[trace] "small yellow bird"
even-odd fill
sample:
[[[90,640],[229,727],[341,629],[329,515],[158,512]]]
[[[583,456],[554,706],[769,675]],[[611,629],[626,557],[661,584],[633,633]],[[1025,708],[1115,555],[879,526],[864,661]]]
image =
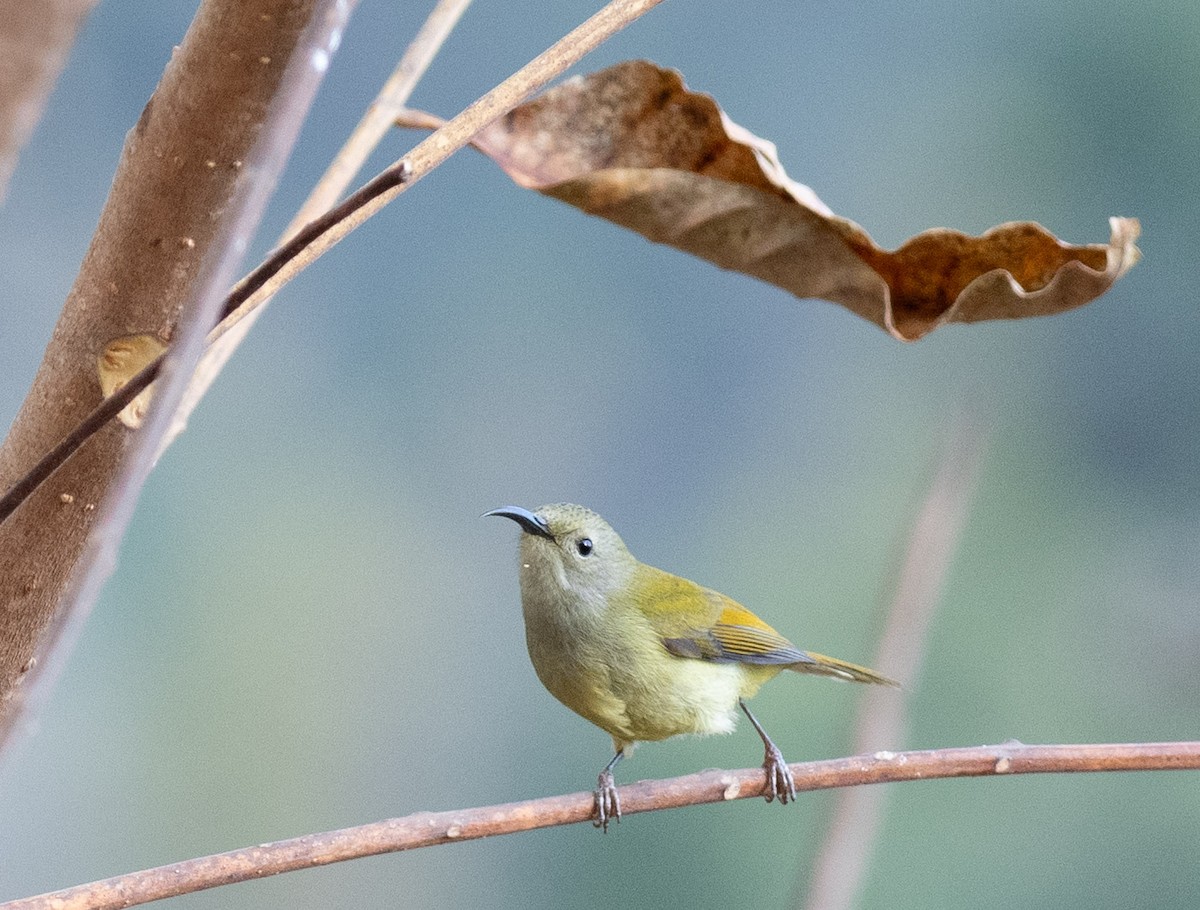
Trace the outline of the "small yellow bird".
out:
[[[784,669],[894,687],[896,683],[869,669],[815,653],[801,651],[751,612],[724,595],[638,561],[608,523],[593,511],[574,504],[551,504],[532,511],[508,505],[484,514],[513,519],[523,531],[520,542],[520,585],[528,651],[539,680],[559,701],[611,735],[616,753],[598,777],[593,824],[606,830],[610,819],[620,820],[620,804],[613,777],[614,766],[640,741],[656,741],[680,734],[730,733],[740,706],[764,742],[765,798],[786,803],[795,798],[795,783],[784,758],[744,702]]]

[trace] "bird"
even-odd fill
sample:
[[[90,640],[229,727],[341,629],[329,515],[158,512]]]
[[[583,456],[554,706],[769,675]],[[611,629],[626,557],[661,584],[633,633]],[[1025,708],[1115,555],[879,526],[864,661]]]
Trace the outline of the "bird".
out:
[[[782,754],[745,703],[767,682],[785,670],[895,687],[898,683],[868,668],[798,648],[749,610],[721,593],[639,561],[608,522],[587,507],[557,502],[533,510],[507,505],[483,514],[512,520],[522,529],[519,546],[520,590],[528,653],[539,680],[557,700],[611,736],[615,754],[598,776],[592,818],[595,826],[604,830],[622,815],[613,770],[638,742],[663,740],[677,735],[731,733],[742,710],[764,743],[765,801],[786,804],[796,796],[794,778]]]

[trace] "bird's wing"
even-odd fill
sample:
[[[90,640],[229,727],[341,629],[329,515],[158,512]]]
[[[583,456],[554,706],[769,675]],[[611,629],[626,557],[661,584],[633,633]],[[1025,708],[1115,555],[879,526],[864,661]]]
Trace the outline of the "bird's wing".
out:
[[[702,589],[706,599],[714,608],[704,624],[683,630],[678,634],[663,637],[663,642],[668,651],[678,656],[715,662],[763,665],[791,665],[811,662],[811,658],[751,612],[732,600],[715,592]]]
[[[802,651],[747,609],[726,596],[669,573],[643,566],[637,588],[642,594],[637,603],[638,610],[651,624],[668,652],[678,657],[721,663],[737,663],[762,666],[785,666],[795,671],[856,681],[894,686],[899,684],[870,669],[815,653]]]

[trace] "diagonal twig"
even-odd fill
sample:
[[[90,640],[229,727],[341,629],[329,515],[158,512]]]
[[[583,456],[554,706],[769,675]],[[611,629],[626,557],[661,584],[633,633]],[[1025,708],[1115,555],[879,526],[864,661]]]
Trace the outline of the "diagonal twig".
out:
[[[16,168],[18,155],[38,124],[44,107],[67,60],[79,28],[96,0],[0,0],[0,201],[4,197],[10,177]]]
[[[198,385],[195,376],[180,407],[183,413],[176,421],[186,418],[250,326],[246,325],[237,339],[229,339],[227,318],[264,280],[277,272],[286,256],[293,255],[341,216],[330,211],[407,102],[417,84],[471,0],[439,0],[375,100],[285,230],[277,249],[228,296],[218,319],[222,342],[219,351],[209,348],[196,371],[205,375]],[[96,408],[0,498],[0,523],[85,441],[109,421],[157,378],[165,358],[159,357]],[[388,187],[391,178],[404,176],[391,167],[383,181],[372,181],[377,192]],[[305,241],[294,243],[304,228]],[[259,309],[243,311],[243,317]],[[358,195],[371,191],[366,186]]]
[[[92,412],[0,498],[0,522],[4,521],[31,493],[96,432],[132,401],[157,378],[173,349],[168,349],[97,406]],[[218,321],[225,319],[285,266],[295,256],[324,232],[347,217],[347,213],[362,207],[368,199],[374,198],[400,184],[408,178],[410,170],[406,161],[401,160],[398,164],[391,166],[338,206],[306,225],[289,240],[270,254],[267,259],[225,296],[217,317]]]
[[[295,238],[306,226],[328,213],[357,176],[367,159],[390,128],[396,112],[402,109],[460,17],[470,4],[470,0],[439,0],[403,54],[394,71],[284,231],[278,243],[284,245]],[[208,348],[198,364],[162,448],[170,444],[183,430],[189,417],[270,301],[270,297],[260,296],[253,307],[247,307],[222,320],[213,330]]]
[[[333,206],[350,185],[380,141],[392,127],[395,119],[405,107],[415,88],[472,0],[439,0],[408,47],[388,80],[284,232],[285,238]]]
[[[407,185],[419,180],[468,143],[474,135],[574,64],[607,39],[664,0],[612,0],[604,8],[507,79],[480,98],[363,187],[353,198],[359,203],[325,230],[314,232],[316,237],[273,269],[261,284],[256,283],[263,267],[239,283],[227,300],[226,315],[255,307],[274,294],[308,266],[401,194]],[[120,409],[108,404],[117,397],[110,396],[0,499],[0,522],[4,522],[27,497]],[[132,378],[122,390],[126,404],[151,383],[157,374],[158,360]]]

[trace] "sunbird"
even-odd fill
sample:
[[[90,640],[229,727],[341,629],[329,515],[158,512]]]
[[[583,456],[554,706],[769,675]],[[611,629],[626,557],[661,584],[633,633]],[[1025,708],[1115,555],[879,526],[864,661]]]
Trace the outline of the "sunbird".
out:
[[[621,809],[612,771],[638,741],[657,741],[681,734],[731,733],[740,707],[764,742],[765,801],[786,803],[795,798],[794,778],[782,754],[745,704],[764,684],[785,669],[873,684],[898,685],[871,669],[799,649],[745,607],[718,592],[638,561],[606,520],[583,506],[562,503],[543,506],[533,511],[509,505],[484,513],[511,519],[520,526],[520,586],[528,652],[538,678],[555,698],[611,736],[616,753],[598,776],[593,815],[594,826],[606,830],[611,819],[620,820]]]

